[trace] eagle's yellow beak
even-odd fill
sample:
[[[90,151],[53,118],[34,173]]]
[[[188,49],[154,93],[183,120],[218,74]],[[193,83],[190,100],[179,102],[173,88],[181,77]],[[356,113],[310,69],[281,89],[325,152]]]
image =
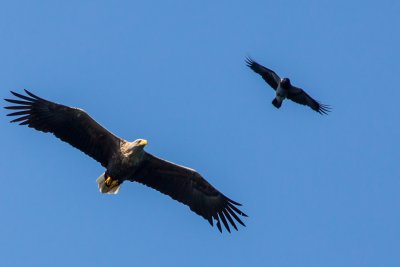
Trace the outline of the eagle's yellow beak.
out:
[[[144,139],[141,139],[138,144],[140,146],[144,146],[148,144],[148,141]]]

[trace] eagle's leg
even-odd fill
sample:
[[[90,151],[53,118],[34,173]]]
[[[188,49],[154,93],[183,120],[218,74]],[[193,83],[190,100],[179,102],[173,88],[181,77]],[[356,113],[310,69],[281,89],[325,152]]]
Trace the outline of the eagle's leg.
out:
[[[111,194],[115,194],[118,193],[121,182],[117,179],[114,180],[107,172],[103,174],[96,180],[99,186],[100,192],[105,193]]]
[[[105,184],[108,186],[110,186],[112,182],[112,178],[106,174],[105,173],[106,181],[105,179]]]
[[[105,183],[108,187],[112,188],[119,185],[119,181],[117,180],[113,180],[112,177],[106,174],[107,179],[106,177]]]

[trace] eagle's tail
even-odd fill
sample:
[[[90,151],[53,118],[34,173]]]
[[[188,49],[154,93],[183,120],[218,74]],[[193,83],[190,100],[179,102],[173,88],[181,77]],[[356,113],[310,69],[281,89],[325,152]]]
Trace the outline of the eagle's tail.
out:
[[[103,172],[96,180],[96,181],[98,184],[99,190],[101,193],[110,194],[117,194],[122,184],[117,180],[112,180],[112,178],[104,173]]]

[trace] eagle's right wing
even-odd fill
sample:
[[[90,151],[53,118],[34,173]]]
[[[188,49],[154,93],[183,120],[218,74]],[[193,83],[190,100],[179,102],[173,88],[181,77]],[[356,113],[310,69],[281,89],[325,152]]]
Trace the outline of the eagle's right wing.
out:
[[[119,147],[121,139],[117,137],[100,125],[83,110],[62,105],[43,99],[26,90],[27,96],[12,92],[11,93],[20,99],[5,99],[6,101],[17,105],[4,107],[7,109],[16,111],[6,116],[19,116],[10,122],[20,122],[20,125],[26,125],[39,131],[46,132],[50,132],[63,141],[66,142],[85,153],[99,162],[105,167],[107,167],[108,162],[113,154]]]

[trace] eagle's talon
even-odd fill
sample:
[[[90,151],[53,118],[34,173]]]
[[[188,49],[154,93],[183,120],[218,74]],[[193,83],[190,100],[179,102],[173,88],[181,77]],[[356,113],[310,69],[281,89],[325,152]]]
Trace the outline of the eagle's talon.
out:
[[[111,177],[109,177],[105,180],[105,184],[108,186],[110,186],[112,182],[112,181]]]

